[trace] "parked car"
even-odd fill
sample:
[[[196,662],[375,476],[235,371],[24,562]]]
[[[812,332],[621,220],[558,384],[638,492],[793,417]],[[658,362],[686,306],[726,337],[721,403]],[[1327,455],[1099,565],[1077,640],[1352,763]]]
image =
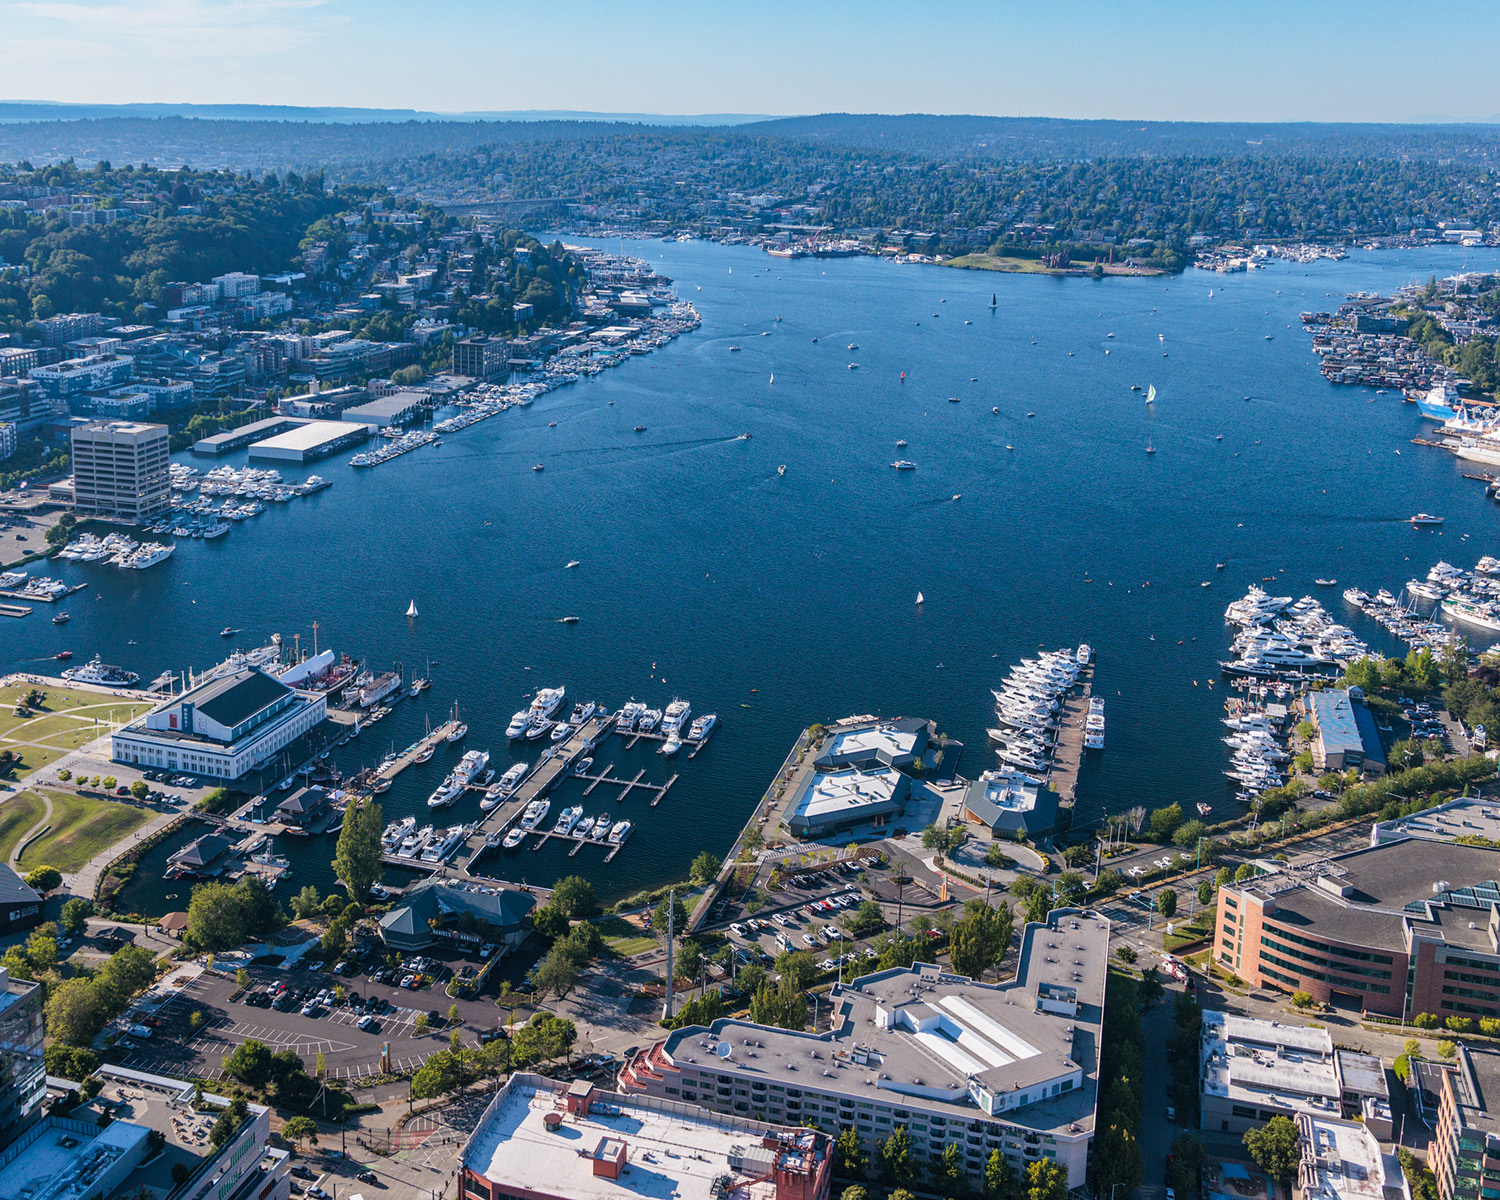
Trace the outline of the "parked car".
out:
[[[307,1167],[300,1164],[291,1168],[290,1173],[298,1178],[315,1181],[317,1177],[316,1173]]]
[[[366,1014],[359,1019],[356,1023],[357,1028],[363,1031],[369,1031],[376,1023],[375,1017],[370,1014]]]
[[[356,1177],[359,1181],[367,1183],[374,1183],[378,1182],[378,1177],[374,1171],[366,1169],[358,1173]]]

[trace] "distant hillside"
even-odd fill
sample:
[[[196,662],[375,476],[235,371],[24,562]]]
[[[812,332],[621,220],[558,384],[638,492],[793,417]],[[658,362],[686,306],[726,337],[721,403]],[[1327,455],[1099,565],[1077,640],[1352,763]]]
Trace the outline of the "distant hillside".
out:
[[[181,117],[212,120],[308,122],[317,123],[395,123],[411,121],[474,122],[501,121],[591,121],[640,123],[664,126],[725,126],[769,119],[761,115],[739,114],[667,115],[611,113],[558,110],[529,110],[444,113],[418,110],[240,104],[145,104],[91,105],[28,101],[0,101],[0,123],[97,119]]]
[[[1500,126],[1450,125],[1202,123],[926,115],[824,114],[766,120],[738,126],[735,131],[756,136],[794,139],[853,148],[897,152],[944,160],[986,157],[1027,160],[1067,160],[1137,156],[1206,157],[1257,155],[1281,157],[1490,157],[1500,154]]]

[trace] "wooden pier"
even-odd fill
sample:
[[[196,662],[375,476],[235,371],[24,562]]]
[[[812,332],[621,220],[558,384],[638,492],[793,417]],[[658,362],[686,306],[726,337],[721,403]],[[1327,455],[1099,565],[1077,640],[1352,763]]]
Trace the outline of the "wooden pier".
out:
[[[376,774],[375,780],[392,781],[403,771],[415,762],[416,757],[429,747],[435,748],[447,740],[447,736],[455,726],[452,721],[447,721],[407,749],[392,763]]]
[[[1084,748],[1085,726],[1092,689],[1093,668],[1091,664],[1079,674],[1080,685],[1064,694],[1058,714],[1059,726],[1055,738],[1048,781],[1050,787],[1065,803],[1072,804],[1076,798],[1076,788]]]

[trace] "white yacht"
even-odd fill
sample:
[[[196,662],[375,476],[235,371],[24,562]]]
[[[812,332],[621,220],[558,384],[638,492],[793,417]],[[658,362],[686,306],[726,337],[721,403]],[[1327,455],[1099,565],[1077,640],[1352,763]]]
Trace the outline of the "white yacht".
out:
[[[514,714],[506,730],[506,737],[510,740],[519,739],[526,734],[532,723],[532,714],[530,709],[523,709]]]
[[[648,709],[642,715],[637,727],[640,732],[653,732],[662,720],[662,710]]]
[[[465,788],[484,772],[489,762],[489,752],[480,750],[465,752],[459,763],[429,797],[427,803],[429,808],[438,808],[450,806],[461,796]]]
[[[618,719],[618,727],[621,732],[632,732],[646,709],[645,704],[631,699],[620,711]]]
[[[570,834],[581,818],[583,810],[581,806],[573,806],[563,810],[558,819],[553,832],[564,835]]]
[[[678,732],[683,724],[689,719],[691,711],[689,703],[679,698],[674,698],[665,711],[662,721],[661,731],[669,735]]]
[[[535,720],[525,734],[528,740],[538,740],[547,735],[554,727],[554,722],[548,719]]]
[[[517,826],[506,833],[502,842],[503,847],[508,850],[517,848],[527,836],[528,830]]]
[[[434,837],[422,851],[421,860],[426,863],[438,863],[445,862],[467,836],[469,831],[466,826],[456,825],[447,829],[443,834]]]
[[[688,735],[691,740],[700,742],[707,738],[719,721],[716,715],[711,713],[700,716],[693,721]]]
[[[1419,597],[1426,600],[1437,601],[1443,599],[1447,594],[1447,589],[1430,582],[1412,579],[1408,581],[1405,586],[1409,596]]]
[[[521,817],[519,825],[528,831],[537,828],[544,819],[550,810],[550,801],[546,799],[539,799],[528,804]]]
[[[402,857],[413,858],[418,856],[435,834],[433,825],[428,825],[407,835],[402,841],[396,853]]]
[[[565,687],[559,686],[555,688],[543,688],[538,690],[533,699],[530,709],[534,723],[539,721],[550,720],[560,707],[565,699]]]
[[[386,853],[394,853],[405,838],[412,833],[416,826],[415,817],[408,816],[399,820],[391,822],[385,829],[382,835],[382,846]]]
[[[61,674],[62,678],[71,682],[101,685],[115,687],[130,687],[140,680],[139,674],[120,667],[102,663],[101,657],[97,653],[86,665],[65,669]]]
[[[608,835],[608,840],[612,845],[621,845],[631,832],[632,824],[630,820],[624,820],[613,826]]]
[[[673,727],[667,735],[660,752],[669,757],[676,755],[682,747],[682,736],[680,728]]]
[[[596,840],[603,840],[607,835],[612,824],[612,818],[607,814],[601,814],[595,821],[590,836]]]

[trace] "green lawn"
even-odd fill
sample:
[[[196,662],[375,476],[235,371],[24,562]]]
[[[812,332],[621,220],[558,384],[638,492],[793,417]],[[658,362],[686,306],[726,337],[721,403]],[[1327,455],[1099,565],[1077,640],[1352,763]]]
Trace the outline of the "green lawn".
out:
[[[65,872],[75,872],[98,854],[150,821],[151,813],[133,806],[70,793],[48,790],[47,795],[53,800],[54,810],[51,829],[41,838],[27,847],[19,862],[24,871],[46,864]]]
[[[619,917],[606,917],[594,923],[603,938],[606,946],[615,953],[622,956],[631,956],[649,950],[658,944],[656,938],[643,932],[640,928]]]
[[[953,258],[940,265],[965,269],[987,270],[1012,273],[1052,273],[1053,269],[1044,266],[1036,260],[1005,256],[995,256],[987,254],[971,254]]]
[[[57,747],[39,747],[8,742],[0,742],[0,748],[14,750],[20,757],[19,765],[13,764],[8,770],[0,771],[0,777],[14,780],[29,775],[68,753],[68,749]]]
[[[0,861],[8,861],[10,853],[19,839],[39,822],[45,811],[45,805],[40,795],[32,791],[24,791],[6,800],[0,807]]]

